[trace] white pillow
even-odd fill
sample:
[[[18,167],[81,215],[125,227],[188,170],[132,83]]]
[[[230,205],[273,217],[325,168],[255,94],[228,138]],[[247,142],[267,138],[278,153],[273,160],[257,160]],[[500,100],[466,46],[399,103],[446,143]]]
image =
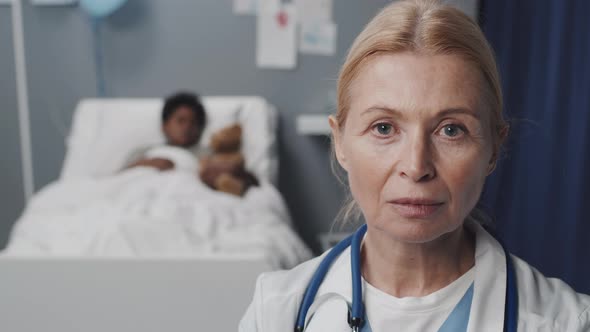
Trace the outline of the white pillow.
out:
[[[88,99],[80,101],[75,111],[71,133],[66,142],[67,150],[61,175],[62,180],[73,177],[103,176],[115,173],[124,167],[131,155],[136,151],[165,144],[165,139],[161,130],[161,111],[163,104],[162,99]],[[278,162],[276,150],[276,133],[277,123],[276,110],[263,99],[259,97],[203,97],[202,101],[207,112],[207,124],[196,150],[208,146],[212,133],[226,126],[239,122],[243,127],[242,150],[246,160],[246,167],[261,179],[277,183]]]

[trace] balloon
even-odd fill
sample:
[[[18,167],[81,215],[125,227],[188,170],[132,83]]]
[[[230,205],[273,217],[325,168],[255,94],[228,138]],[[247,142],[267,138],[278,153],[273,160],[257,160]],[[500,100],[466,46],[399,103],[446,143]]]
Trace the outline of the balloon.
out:
[[[105,17],[109,15],[121,7],[127,0],[80,0],[80,5],[91,17],[96,18],[100,18]]]

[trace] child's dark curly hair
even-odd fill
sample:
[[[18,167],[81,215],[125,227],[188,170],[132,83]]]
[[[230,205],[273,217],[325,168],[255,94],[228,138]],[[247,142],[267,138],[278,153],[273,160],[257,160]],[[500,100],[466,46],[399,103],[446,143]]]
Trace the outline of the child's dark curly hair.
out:
[[[202,104],[198,95],[193,93],[185,92],[180,92],[166,98],[165,101],[162,113],[162,123],[166,123],[168,120],[177,109],[182,106],[190,108],[194,112],[200,134],[202,133],[206,125],[207,120],[205,110]]]

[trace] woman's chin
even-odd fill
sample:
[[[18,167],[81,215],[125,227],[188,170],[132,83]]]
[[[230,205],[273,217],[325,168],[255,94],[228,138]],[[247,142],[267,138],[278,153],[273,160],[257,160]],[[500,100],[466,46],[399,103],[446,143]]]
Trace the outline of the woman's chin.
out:
[[[461,225],[451,225],[447,222],[427,220],[406,220],[402,219],[391,222],[378,222],[375,227],[397,241],[400,242],[415,244],[428,243],[436,240],[443,236],[456,230]]]

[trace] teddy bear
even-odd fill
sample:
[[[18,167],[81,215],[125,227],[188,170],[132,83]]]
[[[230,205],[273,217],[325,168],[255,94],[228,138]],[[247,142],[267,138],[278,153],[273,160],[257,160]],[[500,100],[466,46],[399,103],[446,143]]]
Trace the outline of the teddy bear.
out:
[[[240,151],[242,135],[242,128],[238,123],[227,127],[223,128],[212,135],[209,146],[211,153],[203,157],[199,161],[199,175],[202,181],[212,189],[242,197],[249,187],[259,185],[257,178],[245,168],[245,159],[243,155]]]

